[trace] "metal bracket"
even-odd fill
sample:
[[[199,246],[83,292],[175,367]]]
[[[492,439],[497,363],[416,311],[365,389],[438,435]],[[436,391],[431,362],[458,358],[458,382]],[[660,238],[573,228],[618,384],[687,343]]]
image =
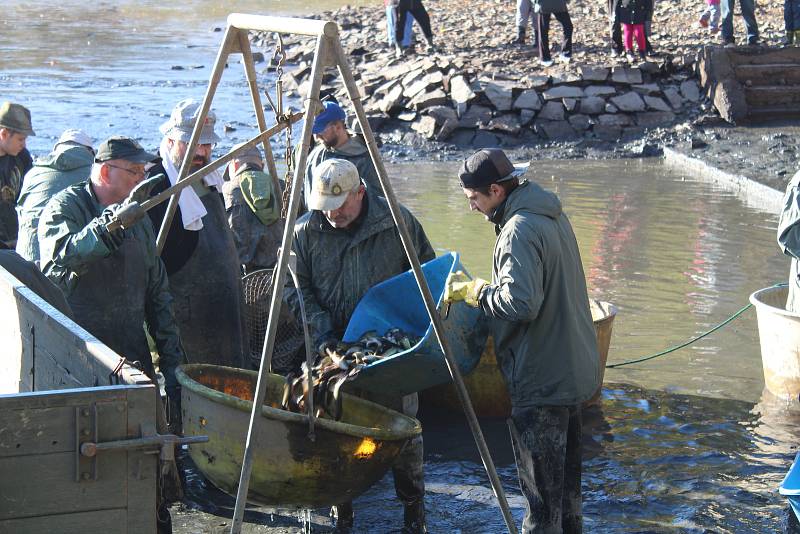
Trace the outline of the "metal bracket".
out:
[[[91,407],[75,407],[76,421],[76,446],[75,450],[76,474],[75,482],[98,480],[97,459],[97,454],[104,451],[137,450],[143,450],[145,454],[159,454],[161,462],[174,461],[174,451],[176,445],[199,443],[207,442],[209,438],[205,436],[196,436],[182,437],[172,434],[158,434],[154,423],[141,423],[140,428],[140,437],[128,439],[100,442],[98,435],[97,405],[93,403]]]

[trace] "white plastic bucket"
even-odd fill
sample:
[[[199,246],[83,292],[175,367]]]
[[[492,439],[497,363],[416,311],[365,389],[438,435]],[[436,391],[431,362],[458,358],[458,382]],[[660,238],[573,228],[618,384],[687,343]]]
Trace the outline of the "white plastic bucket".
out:
[[[769,287],[757,291],[751,294],[750,301],[756,309],[765,385],[769,392],[783,400],[800,401],[800,314],[787,311],[785,307],[788,293],[788,287]]]

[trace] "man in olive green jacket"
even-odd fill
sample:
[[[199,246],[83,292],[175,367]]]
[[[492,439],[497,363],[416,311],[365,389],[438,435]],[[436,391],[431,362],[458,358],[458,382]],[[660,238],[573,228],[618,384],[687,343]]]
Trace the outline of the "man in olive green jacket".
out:
[[[481,211],[495,226],[498,235],[494,249],[492,283],[479,279],[469,280],[461,273],[453,276],[448,283],[446,301],[462,301],[480,308],[490,319],[498,362],[511,396],[512,407],[511,430],[522,490],[527,500],[527,510],[523,525],[523,533],[581,532],[581,403],[589,399],[599,386],[599,361],[584,274],[574,233],[557,197],[535,184],[518,180],[527,168],[513,166],[501,149],[484,149],[471,156],[463,165],[459,178],[471,209]]]
[[[349,320],[358,302],[371,287],[410,268],[386,200],[364,186],[354,165],[347,160],[329,159],[314,169],[314,188],[310,199],[311,211],[299,219],[295,227],[293,249],[297,257],[297,276],[311,332],[311,339],[316,340],[315,348],[326,341],[341,340]],[[393,465],[393,471],[396,493],[404,505],[404,533],[416,534],[426,532],[424,506],[423,444],[421,435],[410,441]],[[433,259],[435,254],[420,224],[407,209],[401,210],[421,263]],[[416,393],[400,399],[370,397],[370,399],[415,417],[418,403]],[[336,509],[337,527],[341,532],[353,526],[352,503],[346,503]],[[299,308],[293,291],[288,291],[287,298],[299,319]]]
[[[50,154],[43,158],[37,159],[32,169],[25,175],[16,208],[19,222],[19,233],[16,249],[19,254],[27,260],[38,264],[39,256],[37,229],[41,212],[52,197],[57,193],[69,186],[88,179],[94,159],[94,152],[91,138],[79,130],[67,130],[62,134]]]
[[[185,358],[171,306],[172,299],[164,266],[157,254],[153,226],[140,207],[127,221],[125,228],[109,231],[106,226],[121,214],[121,209],[146,199],[153,184],[164,177],[158,176],[143,181],[145,164],[156,157],[145,152],[132,138],[112,137],[100,146],[89,180],[70,186],[53,197],[42,213],[38,231],[41,269],[64,293],[71,308],[76,322],[126,359],[140,362],[144,371],[152,379],[156,378],[143,323],[156,343],[160,358],[160,367],[165,379],[166,392],[172,401],[178,402],[181,393],[173,371]]]

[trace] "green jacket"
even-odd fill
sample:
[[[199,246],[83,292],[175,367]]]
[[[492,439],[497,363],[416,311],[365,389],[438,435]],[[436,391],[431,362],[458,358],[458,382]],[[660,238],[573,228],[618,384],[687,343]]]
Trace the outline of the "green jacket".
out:
[[[371,287],[410,268],[385,198],[375,195],[368,189],[365,197],[367,212],[354,232],[332,228],[322,213],[315,210],[308,213],[298,220],[294,232],[293,249],[297,257],[297,275],[304,302],[312,340],[330,336],[340,339],[358,302]],[[403,215],[420,261],[424,262],[434,258],[435,254],[421,225],[407,209],[402,207]],[[300,312],[294,290],[287,290],[287,299],[298,319]]]
[[[168,390],[177,386],[173,369],[186,359],[173,313],[165,266],[156,253],[155,234],[149,218],[145,217],[132,228],[124,231],[125,239],[118,249],[112,245],[102,220],[110,210],[100,204],[89,182],[82,182],[67,188],[54,196],[42,212],[38,233],[42,270],[64,293],[74,313],[77,322],[122,356],[142,362],[144,369],[153,372],[149,349],[142,324],[146,325],[157,347]]]
[[[25,176],[16,208],[19,222],[19,232],[16,250],[24,258],[35,263],[39,262],[39,250],[37,234],[38,223],[42,210],[53,195],[69,186],[88,179],[93,161],[93,154],[84,147],[60,145],[47,156],[36,161],[34,166]]]
[[[494,249],[492,283],[480,294],[480,305],[490,319],[498,363],[509,390],[513,408],[517,409],[540,405],[574,405],[589,399],[596,390],[600,380],[599,359],[583,269],[576,239],[567,216],[563,213],[557,196],[532,183],[524,182],[510,193],[501,215],[497,213],[498,235]]]
[[[783,206],[778,225],[777,240],[782,252],[791,258],[788,299],[786,305],[787,310],[793,312],[800,312],[800,284],[798,263],[800,259],[800,171],[793,176],[787,186],[783,201]]]
[[[307,158],[304,181],[304,206],[308,207],[308,201],[312,186],[312,172],[314,168],[325,160],[334,158],[348,160],[356,166],[363,183],[377,195],[383,196],[376,169],[373,164],[366,145],[362,137],[351,132],[349,140],[343,146],[333,149],[327,149],[324,144],[320,142],[312,149]]]

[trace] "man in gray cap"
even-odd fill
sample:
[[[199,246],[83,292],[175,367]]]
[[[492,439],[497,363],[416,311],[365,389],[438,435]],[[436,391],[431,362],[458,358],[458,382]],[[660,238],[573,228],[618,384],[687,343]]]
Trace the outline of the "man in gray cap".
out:
[[[346,129],[346,113],[336,101],[324,101],[323,110],[316,116],[312,128],[312,132],[317,142],[316,146],[312,149],[307,158],[304,182],[304,202],[307,208],[313,184],[313,169],[325,160],[333,158],[347,160],[355,165],[363,182],[368,189],[373,189],[377,195],[383,195],[377,174],[363,137]]]
[[[465,161],[458,177],[471,210],[480,212],[495,226],[497,234],[491,283],[480,279],[468,280],[463,272],[452,274],[444,300],[479,307],[490,320],[498,363],[511,396],[512,416],[509,423],[522,491],[527,501],[522,533],[581,532],[581,404],[592,396],[599,385],[599,359],[583,269],[575,234],[557,196],[532,183],[520,180],[528,166],[514,166],[501,149],[485,149],[477,152]]]
[[[228,166],[227,173],[229,180],[223,185],[223,195],[229,223],[233,234],[240,262],[245,273],[273,267],[277,260],[277,252],[280,247],[283,230],[283,220],[280,216],[281,205],[280,192],[274,190],[273,180],[263,169],[264,165],[259,149],[255,145],[234,158]]]
[[[34,166],[24,177],[16,208],[19,221],[19,235],[16,247],[17,252],[26,259],[38,264],[39,254],[37,231],[40,215],[45,206],[54,195],[69,186],[86,180],[89,176],[94,159],[93,141],[88,135],[78,129],[69,129],[63,133],[48,156],[37,159]]]
[[[298,220],[294,230],[293,249],[297,256],[297,274],[312,339],[316,340],[315,348],[341,339],[357,303],[371,287],[410,268],[386,200],[372,188],[365,188],[355,165],[347,160],[328,159],[315,168],[312,193],[309,200],[310,211]],[[404,533],[426,533],[424,501],[423,438],[419,436],[409,442],[393,465],[393,471],[396,493],[404,505]],[[435,254],[421,225],[404,206],[401,210],[419,258],[423,262],[433,259]],[[413,417],[417,413],[418,397],[416,393],[402,398],[380,397],[372,394],[363,396]],[[335,509],[337,530],[345,531],[353,526],[353,503],[345,503]],[[293,291],[287,291],[287,299],[299,319],[299,305]]]
[[[16,243],[18,231],[17,215],[15,208],[24,176],[32,166],[32,159],[26,147],[26,137],[35,135],[32,127],[30,111],[22,105],[9,102],[5,102],[0,105],[0,240],[13,249]]]
[[[226,221],[226,214],[221,193],[223,182],[221,173],[215,172],[181,192],[177,210],[170,226],[162,253],[175,303],[174,309],[188,359],[193,363],[206,363],[236,367],[244,367],[247,342],[243,314],[243,303],[239,263],[232,233]],[[168,121],[159,128],[163,136],[159,151],[162,160],[152,168],[151,174],[165,173],[166,177],[152,190],[154,196],[176,182],[201,105],[193,99],[185,99],[175,106]],[[204,123],[190,169],[190,174],[210,163],[212,149],[219,139],[213,129],[217,118],[210,110]],[[168,204],[164,202],[148,212],[157,232],[161,227]]]
[[[143,210],[131,203],[147,200],[150,188],[162,177],[145,179],[145,165],[156,157],[144,151],[136,141],[125,137],[112,137],[100,145],[88,180],[68,187],[55,195],[42,212],[38,231],[41,269],[64,293],[73,311],[75,321],[124,358],[140,362],[144,371],[152,380],[156,378],[143,323],[155,342],[168,396],[176,403],[180,398],[180,390],[174,372],[177,365],[184,362],[185,357],[172,309],[172,300],[163,263],[156,254],[154,231]],[[124,227],[109,232],[107,225],[121,214],[121,209],[129,206]]]

